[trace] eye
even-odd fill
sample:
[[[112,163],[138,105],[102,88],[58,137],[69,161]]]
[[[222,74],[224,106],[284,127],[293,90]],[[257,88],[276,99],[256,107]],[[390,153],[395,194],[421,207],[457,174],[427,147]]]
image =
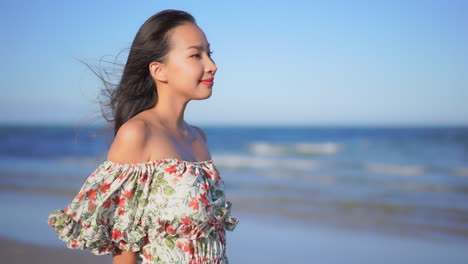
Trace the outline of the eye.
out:
[[[192,57],[200,57],[200,53],[199,55],[198,53],[191,56]],[[211,54],[214,53],[210,51],[209,53],[208,51],[208,55],[211,59]]]

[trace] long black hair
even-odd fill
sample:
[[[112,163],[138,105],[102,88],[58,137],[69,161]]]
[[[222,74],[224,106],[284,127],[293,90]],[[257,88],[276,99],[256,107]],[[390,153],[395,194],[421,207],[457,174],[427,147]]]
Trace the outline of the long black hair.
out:
[[[170,49],[170,40],[172,29],[179,25],[190,23],[196,24],[195,18],[187,12],[179,10],[170,9],[166,9],[155,14],[145,21],[138,31],[130,48],[129,54],[126,62],[119,82],[116,84],[106,80],[100,72],[95,71],[85,63],[104,83],[104,89],[100,92],[107,100],[99,100],[102,116],[110,123],[113,128],[113,135],[115,136],[120,127],[127,121],[137,114],[145,110],[152,108],[157,103],[158,97],[155,83],[149,71],[149,63],[156,61],[164,63],[167,59],[166,56]]]

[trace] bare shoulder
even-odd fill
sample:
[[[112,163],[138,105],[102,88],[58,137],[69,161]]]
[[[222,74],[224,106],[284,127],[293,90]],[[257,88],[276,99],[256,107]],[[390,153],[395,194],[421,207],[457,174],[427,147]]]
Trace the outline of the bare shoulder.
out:
[[[202,137],[205,143],[207,142],[207,138],[206,134],[200,127],[192,125],[189,125],[194,128],[195,128]]]
[[[149,156],[146,152],[145,146],[149,137],[149,130],[147,125],[145,121],[141,119],[131,119],[123,124],[119,129],[111,146],[108,152],[107,160],[116,162],[127,163],[133,163],[144,162],[148,161]]]

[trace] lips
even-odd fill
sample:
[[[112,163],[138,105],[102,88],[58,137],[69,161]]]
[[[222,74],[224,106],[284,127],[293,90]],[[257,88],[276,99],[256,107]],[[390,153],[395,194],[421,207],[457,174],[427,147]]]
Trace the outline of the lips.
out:
[[[208,78],[210,79],[201,80],[201,84],[202,83],[206,85],[213,85],[214,82],[214,78]]]

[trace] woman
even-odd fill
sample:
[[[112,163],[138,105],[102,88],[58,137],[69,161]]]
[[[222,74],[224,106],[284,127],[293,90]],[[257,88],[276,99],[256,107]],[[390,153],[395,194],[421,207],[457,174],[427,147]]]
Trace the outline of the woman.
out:
[[[63,210],[57,210],[49,215],[49,223],[70,248],[90,249],[95,255],[113,254],[113,263],[118,264],[136,263],[140,261],[146,263],[227,263],[225,230],[233,231],[239,220],[230,215],[231,202],[226,200],[224,194],[224,182],[214,164],[207,146],[207,138],[203,130],[184,121],[184,113],[187,103],[191,100],[207,99],[211,96],[214,77],[217,68],[211,57],[209,44],[203,32],[189,13],[178,10],[164,10],[150,17],[141,27],[133,41],[120,83],[111,94],[115,138],[108,152],[107,159],[90,175],[73,201]]]

